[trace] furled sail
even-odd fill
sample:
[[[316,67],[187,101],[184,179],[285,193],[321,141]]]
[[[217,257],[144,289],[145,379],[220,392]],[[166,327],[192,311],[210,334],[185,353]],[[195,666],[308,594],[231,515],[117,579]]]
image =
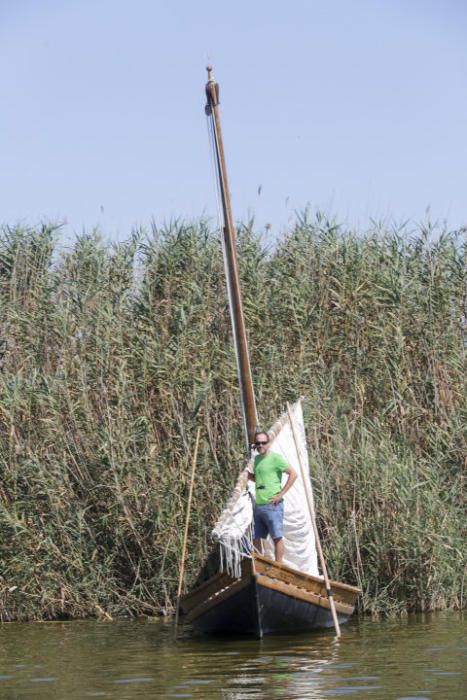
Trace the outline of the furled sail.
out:
[[[307,494],[313,504],[313,494],[309,471],[309,466],[301,399],[291,407],[297,442],[295,441],[288,413],[284,413],[275,423],[269,432],[271,443],[271,450],[281,455],[297,473],[297,478],[291,489],[284,495],[284,563],[296,569],[312,575],[318,575],[317,554],[310,511],[307,501]],[[221,568],[236,576],[240,576],[241,557],[248,556],[252,546],[252,532],[254,493],[254,483],[250,481],[246,486],[245,477],[240,476],[229,500],[214,528],[212,534],[215,540],[219,542],[221,553]],[[274,559],[273,542],[268,538],[264,544],[264,553]],[[305,475],[303,481],[300,461]]]

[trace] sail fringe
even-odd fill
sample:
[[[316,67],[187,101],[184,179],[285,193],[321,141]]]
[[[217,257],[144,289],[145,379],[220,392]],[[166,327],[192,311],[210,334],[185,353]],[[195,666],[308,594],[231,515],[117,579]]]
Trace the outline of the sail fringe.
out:
[[[253,502],[248,487],[248,481],[243,472],[237,481],[232,494],[212,532],[213,539],[219,544],[220,558],[220,571],[225,571],[235,578],[239,578],[241,574],[241,562],[243,558],[250,556],[252,545]]]

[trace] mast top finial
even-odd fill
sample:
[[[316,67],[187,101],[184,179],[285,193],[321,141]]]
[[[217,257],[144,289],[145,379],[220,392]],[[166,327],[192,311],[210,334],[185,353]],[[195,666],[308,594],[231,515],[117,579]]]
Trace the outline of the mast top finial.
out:
[[[212,107],[218,105],[219,101],[219,87],[214,78],[212,74],[213,68],[211,64],[206,67],[208,74],[208,80],[206,84],[205,91],[206,91],[207,103],[205,107],[205,112],[208,117],[211,113]]]

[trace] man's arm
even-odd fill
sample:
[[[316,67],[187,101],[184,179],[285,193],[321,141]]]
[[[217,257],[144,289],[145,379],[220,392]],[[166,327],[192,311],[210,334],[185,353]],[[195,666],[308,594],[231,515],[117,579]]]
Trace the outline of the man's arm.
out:
[[[284,496],[287,492],[292,486],[297,478],[297,474],[295,470],[289,465],[284,471],[288,476],[287,481],[280,491],[269,499],[269,502],[273,504],[277,504]]]

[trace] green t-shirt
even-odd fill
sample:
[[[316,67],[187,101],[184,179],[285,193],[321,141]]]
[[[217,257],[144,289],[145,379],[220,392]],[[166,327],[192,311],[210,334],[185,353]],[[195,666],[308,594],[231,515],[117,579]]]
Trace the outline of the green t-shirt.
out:
[[[256,494],[256,503],[260,505],[269,503],[269,498],[278,493],[281,489],[281,480],[282,474],[288,465],[284,458],[278,454],[273,452],[269,452],[264,455],[256,455],[254,462],[254,467]]]

